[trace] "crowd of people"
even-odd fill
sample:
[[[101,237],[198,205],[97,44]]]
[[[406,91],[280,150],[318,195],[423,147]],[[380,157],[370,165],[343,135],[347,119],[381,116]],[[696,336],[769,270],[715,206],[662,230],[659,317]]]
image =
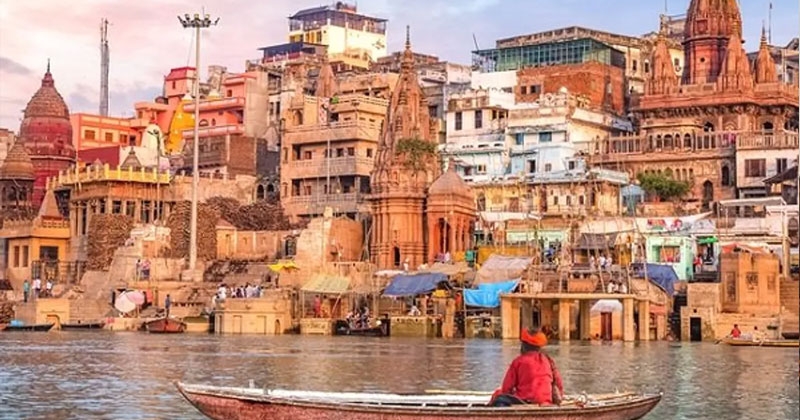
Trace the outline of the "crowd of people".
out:
[[[42,282],[40,278],[36,277],[31,283],[27,278],[23,281],[23,294],[24,302],[26,303],[30,300],[41,298],[53,297],[53,291],[54,283],[52,279],[48,279],[45,283],[44,289],[42,289]]]
[[[239,298],[259,298],[263,296],[263,291],[262,286],[248,283],[247,282],[244,286],[232,287],[222,283],[218,288],[215,297],[214,295],[215,300],[224,300],[230,298],[234,299]]]

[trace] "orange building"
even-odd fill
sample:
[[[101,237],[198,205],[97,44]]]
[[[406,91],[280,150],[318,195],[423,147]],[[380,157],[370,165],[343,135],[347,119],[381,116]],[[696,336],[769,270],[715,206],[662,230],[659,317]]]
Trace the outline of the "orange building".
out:
[[[72,128],[73,143],[77,151],[95,148],[122,145],[120,146],[139,145],[141,137],[135,128],[137,122],[132,118],[125,118],[96,115],[85,113],[70,114],[70,121]]]

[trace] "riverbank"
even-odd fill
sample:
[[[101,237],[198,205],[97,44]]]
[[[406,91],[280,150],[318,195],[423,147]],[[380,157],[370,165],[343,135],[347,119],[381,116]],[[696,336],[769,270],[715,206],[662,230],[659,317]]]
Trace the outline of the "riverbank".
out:
[[[48,334],[0,334],[0,401],[5,408],[0,418],[110,418],[121,419],[164,418],[203,419],[172,387],[173,380],[245,387],[252,378],[258,386],[331,391],[366,391],[419,392],[425,389],[450,389],[491,390],[499,384],[506,366],[518,352],[518,341],[506,340],[365,339],[350,337],[184,335],[179,341],[165,336],[118,332],[55,332]],[[562,371],[568,392],[607,392],[615,389],[664,390],[665,398],[647,420],[701,418],[797,418],[800,395],[797,385],[797,349],[736,348],[705,343],[681,344],[660,342],[603,344],[573,343],[546,347]]]

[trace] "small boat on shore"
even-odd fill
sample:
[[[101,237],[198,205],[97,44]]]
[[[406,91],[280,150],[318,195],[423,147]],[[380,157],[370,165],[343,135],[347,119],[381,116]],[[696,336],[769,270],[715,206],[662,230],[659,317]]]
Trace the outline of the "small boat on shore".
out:
[[[796,340],[800,339],[800,332],[785,332],[781,334],[784,339],[791,340]]]
[[[334,335],[340,336],[343,335],[359,336],[378,337],[389,337],[389,323],[381,321],[380,325],[366,328],[352,328],[346,320],[337,320],[334,325]]]
[[[173,318],[165,318],[167,317],[157,319],[144,323],[144,329],[150,333],[184,333],[186,329],[186,323]]]
[[[490,395],[476,393],[425,395],[319,392],[220,387],[184,384],[179,382],[176,386],[180,393],[203,414],[212,419],[250,419],[254,420],[281,419],[315,419],[322,420],[347,419],[370,420],[442,420],[446,419],[515,420],[639,420],[655,408],[661,399],[661,394],[646,394],[622,393],[591,396],[567,397],[561,406],[522,405],[509,407],[487,407]]]
[[[61,324],[60,329],[65,331],[82,330],[100,330],[105,326],[105,322],[97,322],[81,323],[83,322]]]
[[[800,340],[772,339],[757,340],[747,339],[726,338],[721,340],[722,343],[733,346],[767,347],[800,347]]]
[[[55,324],[51,323],[39,324],[32,324],[28,325],[24,324],[16,324],[12,323],[7,325],[3,331],[8,332],[45,332],[49,331],[53,328]]]

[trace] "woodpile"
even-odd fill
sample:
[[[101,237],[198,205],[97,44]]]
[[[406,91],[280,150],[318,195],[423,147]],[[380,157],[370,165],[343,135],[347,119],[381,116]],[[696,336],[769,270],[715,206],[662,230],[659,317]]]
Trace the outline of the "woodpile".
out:
[[[217,211],[220,217],[238,229],[250,231],[270,231],[289,230],[298,227],[291,224],[285,216],[281,205],[278,200],[262,200],[248,205],[240,206],[236,200],[219,197],[213,197],[206,202]]]
[[[167,256],[174,258],[188,258],[189,252],[191,204],[188,200],[175,204],[166,225],[170,230],[170,248]],[[197,233],[197,259],[212,260],[216,258],[216,225],[220,217],[219,212],[207,203],[199,203],[198,208]]]
[[[0,302],[0,324],[8,324],[14,317],[14,312],[13,308],[14,304],[11,302]]]
[[[92,270],[104,270],[108,269],[113,259],[113,255],[117,248],[123,246],[128,238],[133,227],[133,220],[130,216],[119,214],[96,214],[91,216],[91,221],[88,228],[87,249],[87,269]]]

